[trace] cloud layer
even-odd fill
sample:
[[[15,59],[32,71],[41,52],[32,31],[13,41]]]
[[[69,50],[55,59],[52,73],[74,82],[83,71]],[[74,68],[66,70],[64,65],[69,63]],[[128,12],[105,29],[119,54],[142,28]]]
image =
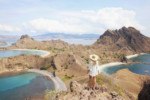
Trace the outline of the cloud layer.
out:
[[[10,32],[8,33],[15,32],[20,32],[21,30],[21,29],[12,25],[4,24],[0,24],[0,31],[5,32]]]
[[[72,12],[61,11],[63,12],[58,11],[55,15],[50,15],[54,17],[52,18],[42,18],[42,17],[25,22],[22,26],[23,27],[18,27],[20,28],[10,26],[2,25],[0,23],[0,30],[3,31],[10,31],[8,32],[15,31],[19,31],[20,29],[24,32],[35,33],[56,32],[63,33],[77,34],[96,33],[101,34],[107,29],[117,29],[122,27],[123,26],[127,26],[125,27],[132,26],[140,30],[144,30],[145,27],[141,25],[140,24],[136,19],[136,14],[135,12],[131,10],[127,10],[122,8],[117,8],[113,7],[111,8],[104,8],[100,9],[97,11],[91,10],[87,10],[75,12],[76,11]]]

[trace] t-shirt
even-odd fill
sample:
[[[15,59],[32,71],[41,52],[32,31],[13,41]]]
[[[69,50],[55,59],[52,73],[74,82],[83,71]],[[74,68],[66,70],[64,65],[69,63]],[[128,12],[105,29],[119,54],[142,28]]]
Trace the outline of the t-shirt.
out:
[[[98,64],[94,65],[90,64],[88,65],[89,75],[91,76],[95,76],[99,74],[99,65]]]

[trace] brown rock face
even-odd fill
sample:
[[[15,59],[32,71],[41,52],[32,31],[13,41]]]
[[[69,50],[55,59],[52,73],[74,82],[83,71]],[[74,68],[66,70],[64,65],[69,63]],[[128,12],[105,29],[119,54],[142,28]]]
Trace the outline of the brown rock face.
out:
[[[145,36],[140,33],[141,32],[135,29],[136,28],[131,27],[125,28],[127,27],[122,27],[121,29],[117,30],[109,30],[105,31],[103,35],[98,39],[94,45],[103,45],[108,46],[112,48],[112,50],[128,51],[137,52],[149,52],[150,50],[150,38]]]
[[[53,57],[53,64],[58,71],[62,71],[65,70],[64,74],[67,73],[67,75],[85,75],[86,71],[86,65],[79,60],[81,59],[76,56],[68,53],[64,53],[62,54],[58,54]]]
[[[85,88],[86,86],[86,84],[81,84],[76,81],[72,81],[70,84],[70,92],[69,92],[64,95],[60,95],[57,100],[125,100],[124,98],[114,91],[108,91],[110,90],[106,91],[103,91],[102,88],[104,87],[100,87],[95,90],[89,90]]]

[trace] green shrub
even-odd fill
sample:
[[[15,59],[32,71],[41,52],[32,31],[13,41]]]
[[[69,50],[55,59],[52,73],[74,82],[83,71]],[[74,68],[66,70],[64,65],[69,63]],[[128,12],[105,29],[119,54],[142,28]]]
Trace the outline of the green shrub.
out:
[[[62,79],[64,82],[73,78],[75,76],[73,75],[71,76],[65,75],[64,76]]]
[[[47,70],[47,68],[45,67],[41,67],[40,70]]]
[[[108,77],[103,75],[100,75],[96,77],[97,81],[98,84],[101,85],[106,84],[104,83],[111,84],[112,84],[112,82],[111,78]]]
[[[125,91],[120,87],[117,85],[112,85],[112,89],[118,93],[118,94],[122,96],[123,95]]]
[[[28,67],[29,69],[33,69],[33,67]]]

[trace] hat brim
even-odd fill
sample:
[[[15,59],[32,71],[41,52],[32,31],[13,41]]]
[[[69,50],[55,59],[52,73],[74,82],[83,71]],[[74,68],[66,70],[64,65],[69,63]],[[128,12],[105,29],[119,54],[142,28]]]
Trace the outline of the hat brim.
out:
[[[94,61],[98,61],[99,57],[97,55],[93,54],[92,56],[91,54],[89,58]]]

